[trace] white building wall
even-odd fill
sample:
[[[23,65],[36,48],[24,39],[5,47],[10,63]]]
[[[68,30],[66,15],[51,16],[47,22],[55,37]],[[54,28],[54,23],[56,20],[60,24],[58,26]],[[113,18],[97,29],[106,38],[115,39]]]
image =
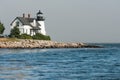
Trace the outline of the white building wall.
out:
[[[30,35],[30,31],[31,27],[28,25],[24,25],[23,27],[25,28],[22,28],[23,30],[22,29],[21,34],[24,34],[22,33]],[[21,29],[21,28],[18,28],[20,29]]]
[[[20,31],[20,34],[26,34],[30,35],[30,32],[31,26],[27,25],[22,25],[22,23],[17,19],[12,23],[11,28],[11,29],[15,27],[16,26],[16,22],[19,22],[19,26],[18,27]]]
[[[37,23],[36,24],[36,20],[32,20],[34,21],[30,23],[32,26],[36,27]]]
[[[42,26],[38,26],[41,28],[40,33],[44,35],[46,35],[45,25],[44,21],[38,21],[38,23]]]
[[[22,27],[22,23],[18,20],[20,19],[17,19],[12,23],[11,28],[15,27],[17,22],[19,22],[19,27]]]

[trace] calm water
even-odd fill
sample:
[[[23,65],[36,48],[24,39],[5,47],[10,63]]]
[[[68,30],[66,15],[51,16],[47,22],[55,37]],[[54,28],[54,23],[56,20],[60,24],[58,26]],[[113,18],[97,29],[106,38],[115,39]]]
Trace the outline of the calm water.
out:
[[[120,44],[98,44],[104,46],[107,48],[102,48],[92,49],[85,48],[79,49],[81,48],[75,49],[77,48],[71,49],[0,49],[0,80],[120,80]]]

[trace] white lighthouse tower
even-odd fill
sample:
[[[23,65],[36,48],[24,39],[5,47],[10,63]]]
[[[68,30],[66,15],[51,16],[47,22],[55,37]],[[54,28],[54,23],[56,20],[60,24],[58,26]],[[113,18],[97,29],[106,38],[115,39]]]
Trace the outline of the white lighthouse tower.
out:
[[[43,16],[43,13],[39,10],[40,11],[36,14],[37,16],[37,22],[41,25],[39,26],[41,30],[40,31],[41,34],[46,35],[45,24],[44,22],[45,20]]]

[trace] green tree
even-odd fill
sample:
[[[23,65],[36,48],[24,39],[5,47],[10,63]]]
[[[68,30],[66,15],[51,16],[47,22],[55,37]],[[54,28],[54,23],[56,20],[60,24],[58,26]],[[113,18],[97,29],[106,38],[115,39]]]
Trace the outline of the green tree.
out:
[[[11,28],[10,37],[14,37],[19,38],[20,36],[20,32],[18,28],[17,27],[16,25],[12,30]]]
[[[0,34],[4,34],[3,33],[5,29],[4,25],[0,22]]]

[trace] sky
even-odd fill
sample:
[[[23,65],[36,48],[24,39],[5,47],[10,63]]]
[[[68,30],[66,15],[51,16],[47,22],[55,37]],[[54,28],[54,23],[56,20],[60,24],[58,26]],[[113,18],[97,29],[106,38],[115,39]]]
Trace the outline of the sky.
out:
[[[28,14],[28,13],[31,14],[31,17],[35,17],[35,16],[39,9],[40,10],[44,13],[44,17],[46,18],[45,23],[47,34],[50,35],[53,41],[66,42],[96,42],[100,43],[105,42],[111,43],[112,42],[119,43],[120,41],[120,0],[10,0],[1,0],[0,3],[0,21],[4,23],[6,30],[5,29],[5,34],[9,34],[10,30],[10,23],[18,16],[22,16],[23,13]]]

